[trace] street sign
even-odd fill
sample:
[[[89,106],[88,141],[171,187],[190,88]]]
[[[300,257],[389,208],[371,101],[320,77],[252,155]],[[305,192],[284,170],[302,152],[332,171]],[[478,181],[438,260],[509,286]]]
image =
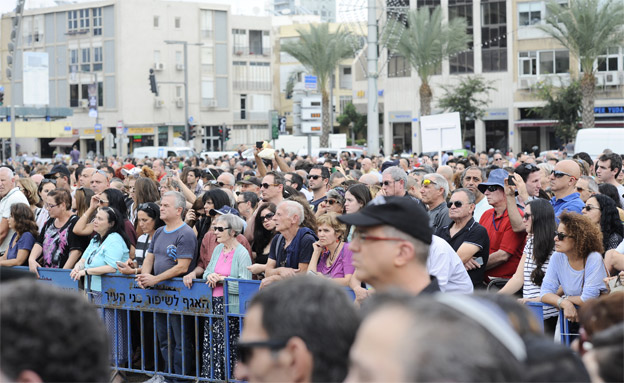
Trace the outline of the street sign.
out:
[[[123,123],[123,121],[119,120],[117,123],[116,130],[117,128],[117,133],[118,135],[122,134],[124,128]]]
[[[94,128],[95,138],[96,141],[102,141],[102,125],[100,124],[95,124]]]
[[[317,90],[317,76],[307,75],[304,78],[305,89],[308,90]]]

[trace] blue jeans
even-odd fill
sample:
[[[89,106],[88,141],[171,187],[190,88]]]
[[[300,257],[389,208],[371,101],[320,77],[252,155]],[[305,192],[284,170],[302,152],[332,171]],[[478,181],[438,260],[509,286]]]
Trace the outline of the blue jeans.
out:
[[[172,349],[172,356],[173,368],[171,372],[180,375],[194,375],[195,373],[192,369],[193,359],[192,344],[192,340],[189,334],[194,330],[185,325],[184,334],[181,329],[182,317],[179,315],[169,315],[169,329],[167,326],[167,314],[156,313],[156,328],[159,345],[164,362],[164,372],[169,373],[169,365],[168,352],[170,346]],[[182,340],[184,336],[184,350],[182,348]],[[182,354],[184,352],[184,367],[182,360]],[[172,336],[168,338],[168,331]]]

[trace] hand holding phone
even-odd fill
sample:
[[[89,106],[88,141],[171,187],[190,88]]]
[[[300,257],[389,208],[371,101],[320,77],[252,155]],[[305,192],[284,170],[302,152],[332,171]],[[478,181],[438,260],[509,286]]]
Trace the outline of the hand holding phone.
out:
[[[516,185],[514,181],[513,175],[509,175],[508,178],[508,185],[513,186],[515,186]]]

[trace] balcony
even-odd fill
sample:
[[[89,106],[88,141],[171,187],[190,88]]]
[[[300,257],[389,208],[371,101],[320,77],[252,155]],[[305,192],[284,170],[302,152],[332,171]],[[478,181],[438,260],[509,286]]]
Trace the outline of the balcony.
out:
[[[234,111],[233,114],[234,121],[259,121],[268,122],[268,112],[256,111],[250,111],[241,110],[237,111]]]
[[[240,80],[234,80],[233,85],[234,89],[239,90],[245,90],[270,91],[272,88],[272,83],[269,81],[262,81]]]
[[[234,46],[232,51],[233,55],[238,56],[262,56],[266,57],[270,56],[271,52],[270,48],[257,47],[241,46]]]

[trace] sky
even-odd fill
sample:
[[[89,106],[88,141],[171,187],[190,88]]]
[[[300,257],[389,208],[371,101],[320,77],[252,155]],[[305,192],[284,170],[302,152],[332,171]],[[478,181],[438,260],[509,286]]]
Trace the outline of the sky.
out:
[[[262,15],[265,7],[264,4],[271,0],[177,0],[168,0],[171,1],[187,1],[214,4],[228,4],[232,5],[233,14],[258,15]],[[350,21],[355,17],[360,17],[361,10],[366,7],[367,0],[337,0],[338,21]],[[58,1],[50,0],[26,0],[26,9],[46,7],[52,7],[59,3],[81,3],[95,0],[62,0]],[[16,0],[0,0],[0,14],[12,11],[15,8]]]

